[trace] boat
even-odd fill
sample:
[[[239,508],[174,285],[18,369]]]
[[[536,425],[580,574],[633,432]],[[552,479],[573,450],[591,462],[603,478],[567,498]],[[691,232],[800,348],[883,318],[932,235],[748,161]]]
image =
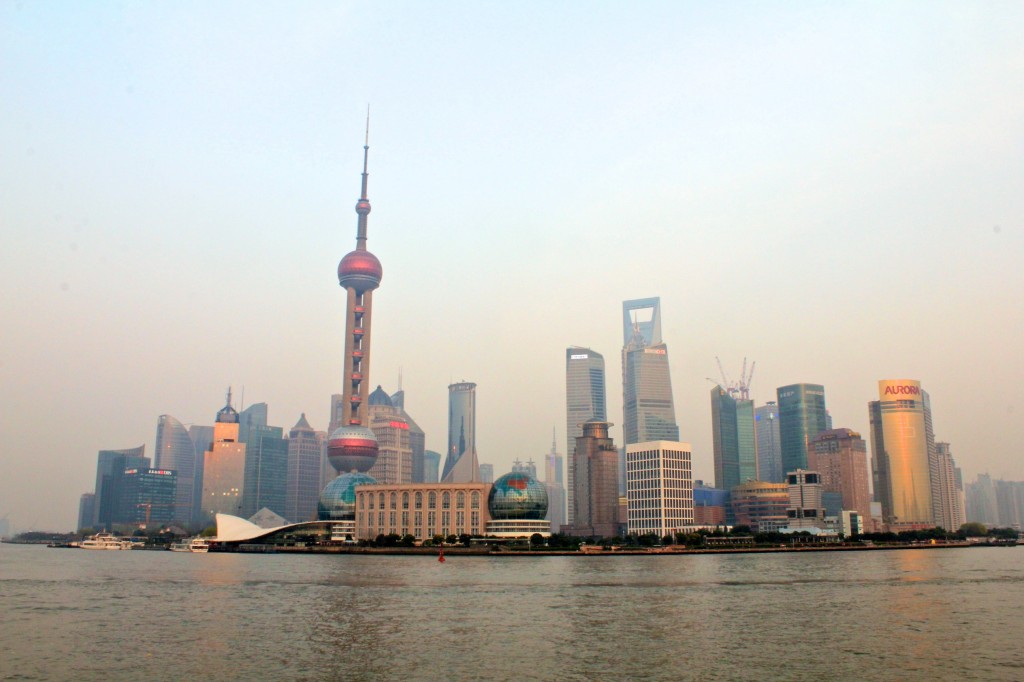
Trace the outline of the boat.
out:
[[[98,533],[81,542],[78,546],[83,549],[102,550],[128,550],[132,549],[133,543],[129,540],[118,537],[110,533]]]
[[[210,544],[207,538],[196,537],[191,540],[189,547],[189,551],[195,553],[207,553],[209,549]]]
[[[189,552],[190,548],[191,540],[187,538],[176,541],[170,544],[169,550],[173,552]]]

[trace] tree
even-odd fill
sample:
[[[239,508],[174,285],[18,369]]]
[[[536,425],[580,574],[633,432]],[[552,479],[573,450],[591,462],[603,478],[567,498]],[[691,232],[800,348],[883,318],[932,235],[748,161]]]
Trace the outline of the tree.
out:
[[[543,536],[539,533],[535,533],[530,536],[529,542],[532,547],[538,547],[544,545],[544,540]]]
[[[199,534],[203,537],[216,537],[217,531],[216,526],[208,526]]]
[[[984,524],[977,522],[969,522],[962,524],[956,533],[962,538],[971,537],[983,537],[988,535],[988,529]]]

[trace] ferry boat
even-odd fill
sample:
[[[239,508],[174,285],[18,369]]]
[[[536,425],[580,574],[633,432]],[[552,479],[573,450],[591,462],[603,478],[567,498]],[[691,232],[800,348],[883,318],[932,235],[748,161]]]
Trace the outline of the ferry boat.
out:
[[[102,550],[131,550],[133,543],[129,540],[118,537],[110,533],[98,533],[81,542],[78,546],[83,549]]]
[[[183,539],[171,544],[170,551],[181,552],[204,553],[208,552],[209,546],[209,541],[205,538],[197,537]]]

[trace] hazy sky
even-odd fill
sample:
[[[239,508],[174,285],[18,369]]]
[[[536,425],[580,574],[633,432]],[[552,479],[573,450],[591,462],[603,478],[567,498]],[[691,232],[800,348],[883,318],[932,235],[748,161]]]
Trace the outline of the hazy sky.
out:
[[[290,428],[304,411],[315,428],[327,428],[330,394],[341,390],[344,296],[335,275],[338,260],[354,246],[365,110],[371,105],[369,247],[383,262],[384,279],[374,298],[372,385],[395,391],[401,367],[409,412],[426,431],[428,449],[445,449],[448,383],[464,379],[478,383],[478,457],[499,472],[550,449],[552,426],[564,450],[564,348],[582,344],[605,354],[613,436],[621,444],[621,301],[660,295],[681,436],[694,445],[694,477],[713,480],[708,377],[717,377],[716,354],[736,376],[744,356],[757,361],[752,392],[760,405],[787,383],[822,382],[835,424],[868,433],[867,405],[882,378],[919,378],[932,397],[936,430],[971,480],[977,472],[1024,480],[1024,267],[1024,6],[1020,3],[595,3],[245,3],[163,2],[53,3],[4,1],[0,8],[0,510],[18,528],[71,529],[80,494],[93,488],[97,450],[145,445],[151,457],[158,415],[168,413],[187,423],[211,423],[229,384],[251,402],[269,402],[271,423]]]

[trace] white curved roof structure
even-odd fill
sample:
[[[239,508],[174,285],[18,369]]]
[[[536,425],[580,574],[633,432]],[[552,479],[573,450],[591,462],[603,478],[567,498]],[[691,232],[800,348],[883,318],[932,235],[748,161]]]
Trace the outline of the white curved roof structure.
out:
[[[289,526],[281,526],[274,528],[263,528],[245,519],[227,514],[217,513],[216,518],[217,535],[213,540],[224,542],[241,541],[251,540],[263,536]],[[288,524],[292,526],[301,524]]]

